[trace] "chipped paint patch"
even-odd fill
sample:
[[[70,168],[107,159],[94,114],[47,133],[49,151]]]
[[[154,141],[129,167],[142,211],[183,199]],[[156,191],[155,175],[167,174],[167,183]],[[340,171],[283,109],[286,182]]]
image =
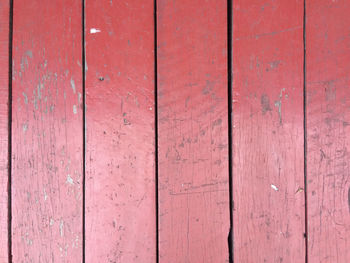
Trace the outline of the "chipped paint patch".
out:
[[[29,233],[27,232],[26,231],[25,236],[24,238],[27,245],[30,246],[33,244],[33,240],[29,238]],[[22,237],[23,239],[23,236]]]
[[[44,197],[44,201],[46,201],[48,197],[47,193],[46,192],[45,188],[43,189]]]
[[[45,69],[47,67],[48,61],[45,59],[43,66]]]
[[[26,132],[28,129],[28,125],[29,124],[25,123],[22,125],[23,131],[24,132]]]
[[[88,71],[88,67],[87,60],[85,57],[85,71]]]
[[[59,247],[61,254],[60,256],[63,257],[68,255],[68,245],[67,243],[64,247],[60,246]]]
[[[301,187],[299,187],[295,193],[296,194],[300,192],[303,192],[305,190]]]
[[[270,102],[269,98],[267,94],[262,94],[261,99],[261,108],[263,115],[267,113],[266,112],[272,111],[270,104]]]
[[[70,81],[71,87],[72,88],[74,95],[76,92],[76,88],[75,83],[73,78],[72,77]]]
[[[26,94],[26,93],[23,92],[22,95],[23,93],[24,99],[25,104],[28,104],[28,98]]]
[[[79,248],[79,237],[80,236],[76,235],[75,239],[72,244],[72,248]]]
[[[74,181],[70,175],[69,173],[67,176],[66,183],[72,185],[74,185]]]
[[[274,69],[278,67],[281,63],[281,61],[279,60],[275,60],[277,61],[273,61],[269,63],[271,69]]]
[[[33,57],[33,54],[31,50],[27,50],[29,51],[26,51],[26,55],[31,58]]]
[[[281,89],[279,97],[279,100],[275,101],[275,106],[278,107],[278,111],[280,124],[282,124],[282,104],[283,92],[285,92],[285,88]]]
[[[73,105],[73,113],[76,114],[77,114],[77,106],[75,105]]]
[[[64,232],[64,224],[63,220],[60,220],[59,230],[61,238],[62,236],[63,238]]]

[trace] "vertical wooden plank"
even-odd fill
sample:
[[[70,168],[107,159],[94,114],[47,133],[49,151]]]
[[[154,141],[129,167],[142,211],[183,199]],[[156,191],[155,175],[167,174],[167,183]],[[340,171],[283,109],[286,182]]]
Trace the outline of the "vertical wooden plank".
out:
[[[16,0],[14,5],[13,64],[12,173],[12,217],[13,262],[82,262],[82,148],[83,144],[82,131],[82,44],[82,18],[81,1],[65,0],[30,0],[32,1]]]
[[[155,156],[154,65],[154,25],[153,0],[144,1],[86,0],[86,108],[86,131],[87,135],[86,154],[86,262],[156,262]]]
[[[0,4],[0,77],[0,262],[4,263],[8,262],[8,186],[8,160],[8,147],[9,129],[8,125],[9,121],[8,119],[9,115],[9,72],[9,19],[10,18],[9,11],[9,1],[1,1]]]
[[[228,137],[227,74],[227,2],[222,0],[194,1],[176,0],[178,1],[158,0],[157,40],[158,50],[158,96],[159,180],[159,246],[160,262],[228,262],[229,255],[228,244],[228,237],[230,225],[229,212]]]
[[[350,59],[350,15],[350,1],[335,1],[318,0],[316,1],[306,1],[306,46],[307,116],[307,173],[308,207],[309,262],[350,262],[350,156],[349,152],[350,146],[350,79],[349,75]]]
[[[233,4],[233,102],[233,147],[234,255],[235,262],[301,262],[305,261],[304,220],[304,191],[303,120],[303,1],[299,0],[265,1],[251,0],[235,0]]]

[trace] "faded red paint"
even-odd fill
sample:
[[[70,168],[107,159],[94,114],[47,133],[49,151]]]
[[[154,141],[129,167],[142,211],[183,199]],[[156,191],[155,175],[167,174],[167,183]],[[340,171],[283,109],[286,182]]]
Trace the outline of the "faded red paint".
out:
[[[159,262],[229,262],[228,237],[230,225],[229,212],[228,137],[227,74],[227,1],[198,1],[174,1],[158,0],[157,30],[158,38],[158,107],[159,169]]]
[[[0,263],[7,263],[8,261],[8,218],[8,167],[9,163],[8,156],[8,151],[9,141],[8,143],[9,133],[8,121],[9,103],[8,99],[9,97],[9,44],[9,1],[2,1],[0,4],[0,77]]]
[[[86,2],[86,108],[86,235],[86,262],[139,262],[146,263],[156,262],[155,155],[154,55],[154,34],[153,1],[106,1],[92,0]]]
[[[230,229],[229,202],[228,49],[232,48],[232,136],[233,246],[231,250],[234,262],[252,263],[259,262],[350,262],[350,177],[349,158],[350,96],[349,90],[350,2],[337,0],[282,0],[278,1],[232,0],[233,31],[231,48],[227,46],[227,1],[221,0],[156,0],[158,11],[154,22],[154,0],[132,1],[15,0],[13,13],[12,124],[11,158],[12,196],[8,197],[9,137],[9,38],[10,0],[0,2],[0,263],[10,263],[8,248],[12,246],[13,262],[83,262],[83,251],[87,262],[130,262],[155,263],[159,252],[159,263],[195,262],[220,263],[229,261],[228,233]],[[158,83],[158,161],[159,185],[155,186],[155,87]],[[157,34],[158,79],[155,81],[154,30]],[[306,42],[306,101],[304,106],[304,46]],[[83,215],[83,164],[86,170],[85,211]],[[12,213],[11,244],[8,243],[9,213]],[[85,39],[83,39],[82,7],[85,3]],[[304,185],[304,160],[307,166],[307,194]],[[83,94],[83,66],[86,74],[86,94]],[[83,65],[82,48],[84,40],[87,64]],[[85,126],[83,122],[84,95],[86,99]],[[304,135],[306,135],[307,151],[304,159]],[[84,215],[85,219],[85,251],[83,247]],[[307,218],[305,218],[305,195],[307,199]],[[82,163],[85,145],[86,163]],[[303,42],[303,25],[307,31]],[[8,211],[9,197],[13,209]],[[308,236],[304,237],[306,220]],[[155,226],[158,215],[159,229]],[[306,25],[303,18],[306,10]]]
[[[82,19],[81,1],[67,0],[54,1],[26,0],[15,0],[14,5],[13,22],[13,88],[12,141],[12,246],[13,262],[82,262],[82,158],[83,154],[82,119]]]
[[[267,3],[255,0],[238,0],[233,2],[233,106],[233,186],[234,262],[305,262],[304,221],[304,194],[303,115],[303,2],[298,0],[271,1]]]
[[[306,1],[306,45],[307,116],[307,171],[308,209],[309,263],[328,262],[350,262],[350,157],[349,153],[350,145],[350,80],[349,76],[350,58],[349,48],[350,44],[350,18],[349,14],[350,8],[350,1],[333,1],[320,0],[318,1]]]

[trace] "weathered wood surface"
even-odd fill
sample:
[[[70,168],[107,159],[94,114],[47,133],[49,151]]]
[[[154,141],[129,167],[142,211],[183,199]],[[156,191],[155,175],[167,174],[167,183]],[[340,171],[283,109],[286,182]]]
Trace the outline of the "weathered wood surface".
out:
[[[303,145],[303,1],[297,0],[269,1],[265,3],[254,0],[235,0],[233,4],[233,90],[233,186],[234,262],[305,262],[304,221],[304,179],[303,166],[304,162]]]
[[[228,244],[228,237],[230,225],[229,212],[228,136],[227,73],[227,2],[220,0],[198,1],[200,0],[189,1],[181,0],[177,1],[157,0],[158,100],[159,176],[159,262],[228,262],[229,253]]]
[[[14,0],[13,59],[12,171],[12,246],[13,262],[82,262],[82,169],[83,165],[82,92],[82,16],[81,1],[67,0],[30,0]]]
[[[85,262],[156,262],[159,252],[159,263],[192,262],[229,262],[230,207],[229,202],[228,55],[228,48],[232,48],[232,137],[233,243],[231,249],[234,262],[305,262],[308,254],[308,262],[350,262],[350,183],[349,152],[350,95],[349,91],[350,41],[350,2],[338,0],[282,0],[278,1],[232,0],[232,47],[227,47],[227,1],[222,0],[148,0],[144,1],[86,0],[15,0],[13,14],[13,57],[9,57],[10,0],[0,2],[0,263],[9,263],[9,250],[12,245],[12,262],[82,262],[85,249]],[[12,89],[12,142],[9,141],[9,62],[13,62]],[[158,187],[156,183],[155,129],[155,95],[158,100]],[[306,6],[306,80],[306,102],[304,106],[304,53],[303,28],[304,2]],[[83,4],[85,4],[85,66],[83,62]],[[83,164],[86,172],[85,211],[83,215]],[[155,75],[154,36],[157,32],[157,81]],[[9,181],[9,142],[12,151],[11,187]],[[9,242],[9,217],[12,212],[11,246]],[[154,1],[157,6],[157,28],[154,27]],[[307,194],[304,185],[304,161],[306,165]],[[86,74],[85,95],[83,91],[83,69]],[[85,125],[83,117],[84,95],[86,99]],[[304,134],[307,140],[306,154],[304,159]],[[12,210],[8,211],[10,186]],[[159,211],[157,216],[156,205],[157,186]],[[85,228],[85,248],[82,241]],[[155,80],[159,94],[155,94]],[[156,225],[158,215],[159,230]]]
[[[8,263],[8,249],[9,245],[8,240],[8,187],[9,179],[8,169],[9,161],[8,159],[9,155],[8,151],[9,141],[8,143],[9,135],[9,119],[8,121],[9,113],[9,37],[9,20],[10,16],[9,9],[9,1],[1,1],[0,4],[0,74],[0,263]]]
[[[309,263],[328,262],[350,262],[350,157],[349,153],[350,145],[350,79],[349,75],[350,59],[350,15],[350,1],[332,1],[321,0],[317,1],[306,1],[306,54],[307,126],[307,169],[308,209]]]
[[[85,7],[86,37],[86,155],[86,262],[156,262],[156,244],[155,153],[154,54],[154,26],[153,1],[111,1],[88,0]]]

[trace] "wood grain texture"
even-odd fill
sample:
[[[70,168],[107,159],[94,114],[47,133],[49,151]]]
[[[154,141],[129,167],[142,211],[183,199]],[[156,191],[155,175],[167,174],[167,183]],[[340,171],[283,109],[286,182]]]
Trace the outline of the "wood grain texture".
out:
[[[350,59],[350,15],[350,1],[334,1],[318,0],[306,2],[306,50],[307,130],[307,173],[308,207],[309,263],[340,262],[350,262],[350,156],[349,152],[350,146],[350,79],[349,75]]]
[[[233,126],[233,149],[234,255],[235,262],[305,262],[304,222],[304,191],[303,116],[303,0],[268,1],[263,3],[256,0],[235,0],[233,4]]]
[[[13,262],[82,262],[82,158],[83,154],[82,119],[82,18],[81,1],[67,0],[17,0],[14,1],[13,60],[12,171],[12,236]]]
[[[158,93],[159,183],[159,262],[228,262],[228,237],[230,225],[229,212],[228,136],[227,73],[227,2],[222,0],[195,1],[176,0],[178,1],[158,0],[157,30],[158,38]]]
[[[86,132],[87,136],[86,149],[86,262],[151,262],[156,262],[156,241],[155,160],[154,57],[154,26],[153,1],[114,1],[86,0],[86,16]]]
[[[0,74],[0,263],[8,263],[8,188],[8,169],[9,161],[8,159],[9,155],[8,151],[9,141],[8,143],[9,135],[9,129],[8,125],[9,121],[9,68],[9,17],[10,19],[9,10],[9,1],[1,1],[0,4]]]

